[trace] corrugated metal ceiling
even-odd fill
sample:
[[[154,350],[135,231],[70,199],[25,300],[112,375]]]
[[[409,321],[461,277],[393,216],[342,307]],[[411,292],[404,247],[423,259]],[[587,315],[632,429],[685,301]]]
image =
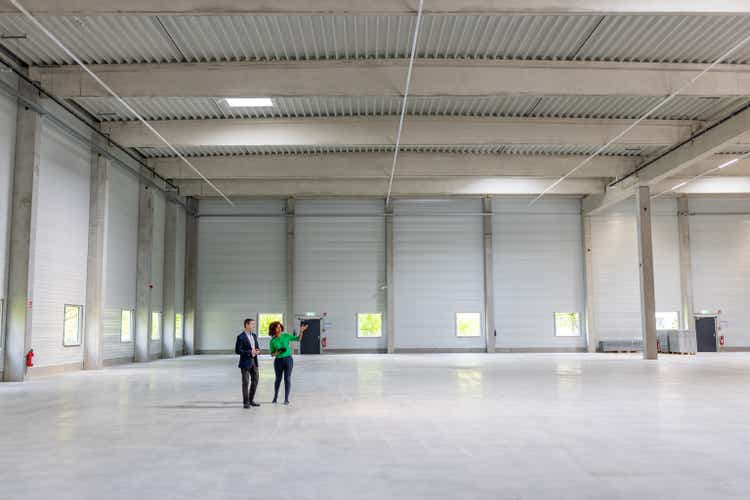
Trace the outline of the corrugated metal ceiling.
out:
[[[306,146],[214,147],[178,147],[182,155],[191,157],[270,155],[297,155],[351,153],[393,153],[394,145],[358,146],[334,145],[320,145]],[[467,154],[483,155],[500,154],[525,155],[587,155],[593,153],[598,147],[594,145],[552,145],[530,144],[524,145],[486,144],[484,145],[413,145],[401,147],[401,152]],[[631,157],[652,155],[663,149],[658,146],[645,146],[639,147],[616,145],[604,151],[602,156],[624,156]],[[155,158],[174,157],[173,153],[167,147],[137,149],[145,158]]]
[[[355,58],[402,58],[408,56],[410,36],[415,16],[108,16],[78,17],[40,16],[40,21],[88,63],[134,63],[138,62],[350,59]],[[429,58],[584,60],[703,63],[712,61],[750,32],[750,16],[649,15],[587,16],[552,16],[538,15],[516,16],[488,15],[484,16],[425,16],[418,47],[418,57]],[[0,33],[5,39],[1,42],[29,64],[71,64],[71,60],[20,15],[0,15]],[[734,53],[727,62],[750,63],[750,45]]]
[[[408,100],[408,114],[420,116],[467,116],[632,119],[640,117],[659,102],[660,97],[628,96],[527,96],[471,97],[444,96],[440,97],[413,97]],[[145,118],[151,120],[238,118],[372,116],[395,115],[400,113],[401,97],[386,97],[365,96],[361,97],[291,97],[274,99],[274,108],[229,108],[221,97],[193,98],[129,98],[125,101]],[[749,99],[736,97],[710,98],[678,96],[653,114],[652,119],[687,120],[710,120],[718,113],[725,113],[746,104]],[[116,100],[109,98],[80,98],[75,101],[102,121],[133,120],[132,115]]]

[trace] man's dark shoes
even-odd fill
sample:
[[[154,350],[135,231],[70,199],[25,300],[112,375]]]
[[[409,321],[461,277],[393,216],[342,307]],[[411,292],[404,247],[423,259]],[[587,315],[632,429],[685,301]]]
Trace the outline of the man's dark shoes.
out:
[[[250,403],[250,406],[254,407],[258,407],[261,405],[257,403],[253,401],[253,402]]]
[[[243,408],[247,409],[251,407],[250,406],[249,404],[243,404]]]

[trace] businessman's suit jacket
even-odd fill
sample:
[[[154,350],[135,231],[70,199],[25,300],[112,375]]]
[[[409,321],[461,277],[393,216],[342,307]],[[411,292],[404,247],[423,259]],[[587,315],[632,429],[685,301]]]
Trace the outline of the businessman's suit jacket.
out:
[[[244,370],[248,370],[252,369],[254,365],[257,366],[257,359],[252,350],[252,346],[245,332],[243,331],[237,336],[235,348],[235,353],[241,356],[240,357],[238,367]],[[257,335],[254,331],[251,335],[252,335],[256,348],[260,348]]]

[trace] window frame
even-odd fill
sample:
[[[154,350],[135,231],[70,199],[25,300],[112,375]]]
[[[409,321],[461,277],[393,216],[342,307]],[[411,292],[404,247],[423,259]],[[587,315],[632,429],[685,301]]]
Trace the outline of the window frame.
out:
[[[581,313],[576,311],[554,311],[553,314],[553,329],[554,337],[559,338],[579,338],[583,336],[581,321]],[[575,315],[576,319],[576,327],[577,333],[573,335],[562,335],[558,333],[558,329],[557,318],[558,314],[561,315],[567,315],[571,314]]]
[[[83,305],[66,303],[63,307],[63,313],[62,344],[64,348],[73,347],[81,347],[83,342],[84,319],[83,310]],[[77,343],[66,343],[66,314],[68,308],[76,308],[78,312],[78,326]]]
[[[259,339],[262,338],[270,338],[266,327],[265,331],[264,333],[262,328],[261,316],[268,315],[276,316],[280,316],[282,318],[279,320],[272,320],[271,322],[275,321],[279,321],[283,324],[285,319],[284,316],[285,316],[283,312],[258,312],[256,315],[256,333]]]
[[[154,342],[161,341],[163,334],[163,311],[151,311],[150,322],[149,341]],[[154,338],[154,315],[158,315],[159,320],[158,327],[158,337]]]
[[[456,338],[465,339],[470,339],[481,338],[483,333],[482,316],[482,312],[474,312],[463,311],[459,312],[455,312],[454,315],[454,334]],[[475,335],[461,335],[459,332],[459,315],[475,315],[479,317],[478,326],[478,333]]]
[[[361,339],[378,339],[383,337],[383,326],[384,314],[381,312],[356,312],[355,318],[356,338]],[[360,315],[375,315],[380,317],[380,330],[378,335],[361,335],[360,330]]]
[[[123,344],[134,343],[135,318],[135,309],[124,309],[124,308],[120,310],[120,343]],[[126,311],[130,313],[130,333],[129,340],[123,340],[123,332],[122,328],[123,322],[123,313]]]

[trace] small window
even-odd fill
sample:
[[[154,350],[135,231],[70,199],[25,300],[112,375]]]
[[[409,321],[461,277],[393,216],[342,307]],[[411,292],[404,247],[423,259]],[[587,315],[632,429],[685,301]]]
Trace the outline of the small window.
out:
[[[151,340],[158,340],[161,338],[162,318],[162,312],[152,312],[151,317]]]
[[[183,337],[183,317],[181,313],[176,313],[175,316],[175,321],[174,325],[175,331],[175,338],[180,339],[184,338]]]
[[[357,337],[364,338],[373,338],[382,337],[382,313],[357,313]]]
[[[277,321],[283,323],[283,313],[260,313],[258,316],[258,327],[256,332],[259,336],[264,337],[268,337],[268,331],[269,325],[273,322]]]
[[[83,307],[79,305],[64,305],[64,333],[63,346],[77,346],[81,345],[82,329],[83,320],[82,315]]]
[[[459,337],[477,337],[481,336],[481,313],[456,313],[456,335]]]
[[[133,322],[134,318],[133,311],[129,309],[123,309],[121,312],[121,342],[125,343],[132,342],[133,338]]]
[[[581,335],[580,326],[579,313],[563,312],[554,312],[555,322],[555,336],[560,337],[576,337]]]
[[[656,312],[656,330],[679,330],[679,314],[676,312]]]

